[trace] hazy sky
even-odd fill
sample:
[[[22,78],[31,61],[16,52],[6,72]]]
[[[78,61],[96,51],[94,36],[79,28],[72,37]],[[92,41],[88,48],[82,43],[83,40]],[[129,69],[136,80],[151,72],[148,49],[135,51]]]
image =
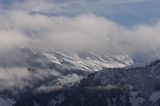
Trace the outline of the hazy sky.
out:
[[[6,9],[13,9],[13,7],[19,9],[26,7],[25,9],[28,11],[36,11],[43,12],[49,15],[66,15],[71,16],[79,14],[86,14],[90,13],[95,14],[99,16],[103,16],[115,21],[119,23],[120,24],[130,26],[130,25],[143,24],[150,24],[154,23],[158,21],[160,16],[160,9],[159,4],[160,6],[160,0],[0,0],[1,8]]]

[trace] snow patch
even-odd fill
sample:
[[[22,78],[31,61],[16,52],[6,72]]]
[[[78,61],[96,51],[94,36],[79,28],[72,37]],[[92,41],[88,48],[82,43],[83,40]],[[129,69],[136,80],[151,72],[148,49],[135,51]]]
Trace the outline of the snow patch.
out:
[[[153,103],[157,102],[160,98],[160,91],[159,91],[152,93],[152,94],[149,98],[149,100],[153,102]]]
[[[8,98],[4,98],[0,97],[0,106],[11,106],[16,102],[14,101],[13,100]]]

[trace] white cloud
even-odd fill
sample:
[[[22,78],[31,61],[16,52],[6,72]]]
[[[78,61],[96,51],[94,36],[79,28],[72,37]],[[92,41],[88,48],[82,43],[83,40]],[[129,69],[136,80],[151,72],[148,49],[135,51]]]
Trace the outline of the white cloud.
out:
[[[15,46],[19,47],[20,45],[32,47],[36,48],[40,48],[52,50],[55,48],[66,49],[89,50],[112,49],[109,45],[115,45],[119,48],[123,49],[129,54],[134,55],[134,53],[143,53],[143,51],[150,51],[148,52],[157,51],[160,47],[160,39],[159,34],[160,24],[158,23],[154,25],[138,25],[131,28],[128,28],[121,26],[114,22],[103,17],[96,16],[91,14],[85,15],[81,15],[73,17],[61,16],[54,16],[50,17],[43,15],[38,14],[32,15],[22,11],[9,11],[6,16],[5,14],[2,21],[1,19],[1,23],[10,21],[7,26],[11,26],[10,30],[11,31],[0,31],[1,35],[0,37],[2,43],[0,47],[2,51],[3,48],[8,49],[12,48]]]
[[[28,69],[24,67],[17,67],[15,68],[0,68],[0,87],[1,85],[0,91],[7,90],[12,91],[13,95],[15,93],[21,92],[21,90],[25,90],[27,88],[31,88],[36,86],[36,84],[39,84],[41,80],[42,81],[45,81],[47,78],[60,76],[60,75],[57,71],[53,70],[37,70],[33,72],[32,71],[28,71]]]
[[[19,33],[14,31],[8,32],[10,31],[0,31],[0,44],[1,42],[0,46],[0,50],[3,51],[8,50],[6,49],[11,49],[15,47],[18,47],[19,45],[19,47],[27,42],[27,37],[22,35],[22,34]]]

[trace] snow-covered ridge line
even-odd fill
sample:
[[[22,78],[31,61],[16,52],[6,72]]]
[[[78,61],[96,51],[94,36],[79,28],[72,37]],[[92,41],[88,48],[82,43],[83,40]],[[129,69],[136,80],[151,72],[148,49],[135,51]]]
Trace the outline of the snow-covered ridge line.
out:
[[[121,54],[122,55],[117,56],[113,56],[109,53],[103,56],[102,54],[91,53],[85,52],[87,53],[70,52],[72,53],[69,52],[65,53],[67,52],[56,51],[52,51],[48,52],[42,51],[41,54],[45,56],[47,59],[53,63],[60,65],[67,65],[74,66],[76,68],[84,70],[97,71],[102,70],[104,68],[112,68],[121,67],[121,68],[131,64],[133,64],[133,62],[129,57],[129,56]]]

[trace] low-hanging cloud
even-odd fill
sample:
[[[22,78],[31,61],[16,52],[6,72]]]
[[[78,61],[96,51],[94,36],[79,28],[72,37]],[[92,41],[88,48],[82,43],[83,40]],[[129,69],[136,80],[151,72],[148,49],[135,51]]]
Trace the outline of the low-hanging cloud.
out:
[[[131,28],[127,28],[116,23],[103,17],[97,16],[92,14],[75,16],[76,17],[58,16],[50,16],[50,17],[40,14],[30,14],[26,12],[22,11],[11,11],[5,13],[8,14],[3,16],[0,21],[2,23],[7,22],[8,24],[4,26],[2,24],[3,28],[0,33],[1,34],[0,39],[2,43],[0,47],[0,52],[4,49],[11,49],[11,48],[24,46],[33,48],[37,48],[47,50],[52,50],[56,48],[60,49],[79,50],[99,50],[104,49],[108,50],[112,49],[113,45],[125,51],[127,54],[132,55],[140,53],[148,53],[153,52],[159,54],[160,43],[160,39],[159,35],[160,31],[160,24],[158,23],[151,25],[138,25]],[[7,29],[5,32],[3,29]]]
[[[49,16],[44,13],[46,12],[48,14],[52,10],[57,13],[63,13],[65,7],[67,7],[73,4],[79,4],[88,3],[86,4],[95,3],[100,3],[111,5],[124,4],[128,3],[141,2],[147,2],[144,0],[133,0],[129,1],[117,0],[106,2],[104,0],[96,1],[95,0],[91,2],[91,0],[82,1],[78,1],[68,0],[64,2],[64,0],[59,1],[55,0],[40,0],[37,2],[33,0],[25,0],[21,1],[15,1],[10,3],[10,8],[5,10],[6,9],[0,9],[0,24],[1,22],[0,29],[0,39],[1,43],[0,48],[0,54],[7,54],[4,51],[10,52],[13,49],[21,47],[38,48],[48,50],[53,50],[54,48],[63,49],[90,50],[99,50],[104,49],[111,50],[114,46],[123,50],[128,54],[131,55],[147,53],[153,53],[158,56],[159,54],[160,39],[159,34],[160,25],[158,21],[155,25],[139,25],[128,28],[120,25],[115,22],[104,17],[93,15],[95,14],[82,14],[74,16],[64,16],[66,15],[56,16],[53,15]]]
[[[0,68],[0,87],[1,85],[0,92],[1,92],[5,90],[12,91],[13,95],[15,93],[17,93],[21,91],[26,89],[27,88],[33,88],[37,86],[35,85],[40,85],[38,84],[50,78],[59,77],[61,74],[58,72],[54,70],[37,70],[33,72],[28,70],[26,67],[16,67],[14,68]]]
[[[22,45],[26,43],[27,42],[27,38],[26,37],[22,35],[17,32],[11,31],[12,32],[4,31],[0,31],[0,42],[1,40],[0,49],[2,51],[4,51],[8,49],[12,49],[13,48],[18,46],[16,45]]]

